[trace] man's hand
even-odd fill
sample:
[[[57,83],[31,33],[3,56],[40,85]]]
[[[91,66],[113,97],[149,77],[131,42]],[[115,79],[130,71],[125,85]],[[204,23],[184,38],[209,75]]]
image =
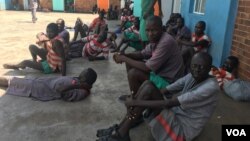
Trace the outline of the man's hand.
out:
[[[122,57],[123,59],[123,55],[118,54],[120,53],[115,53],[113,56],[114,61],[119,64],[121,64],[123,62]]]
[[[136,106],[136,100],[134,100],[130,97],[131,98],[127,98],[125,102],[125,106],[127,107]]]
[[[167,89],[165,88],[161,89],[160,90],[161,94],[163,95],[169,93]]]

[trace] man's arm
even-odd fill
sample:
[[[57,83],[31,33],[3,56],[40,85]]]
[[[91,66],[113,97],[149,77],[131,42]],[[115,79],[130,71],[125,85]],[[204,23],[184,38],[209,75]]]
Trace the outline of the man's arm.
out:
[[[150,73],[149,72],[151,71],[150,68],[147,67],[144,62],[135,60],[128,57],[124,55],[115,54],[114,57],[115,62],[117,63],[121,63],[125,62],[126,63],[132,67],[133,67],[142,71]]]
[[[135,51],[135,52],[124,54],[123,55],[129,58],[136,60],[140,60],[145,59],[142,53],[140,52],[142,51]]]
[[[61,57],[62,62],[60,63],[62,63],[62,67],[61,70],[62,76],[65,76],[66,74],[66,62],[65,55],[64,51],[63,44],[61,41],[57,40],[53,42],[52,47],[52,48],[55,52],[56,53]]]
[[[177,98],[173,98],[169,100],[130,100],[125,102],[126,105],[129,106],[136,106],[140,107],[153,108],[171,108],[176,106],[180,106],[180,103],[178,99]]]
[[[202,46],[207,47],[209,43],[207,40],[203,40],[196,42],[189,41],[178,39],[177,42],[187,46],[192,46],[193,47],[198,46]]]
[[[66,36],[65,34],[66,38],[65,36],[66,41],[65,41],[68,46],[70,38],[69,32],[66,32]]]

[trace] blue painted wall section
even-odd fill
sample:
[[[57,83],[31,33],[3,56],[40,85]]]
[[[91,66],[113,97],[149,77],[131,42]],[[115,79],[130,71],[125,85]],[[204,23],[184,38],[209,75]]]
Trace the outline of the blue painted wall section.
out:
[[[201,20],[205,21],[207,25],[206,31],[205,31],[212,40],[212,45],[209,50],[209,53],[212,55],[213,59],[213,64],[218,67],[219,66],[223,63],[225,59],[230,53],[232,42],[232,38],[235,20],[236,18],[238,4],[238,0],[206,0],[205,14],[203,15],[194,14],[193,12],[193,8],[194,0],[182,0],[182,4],[181,13],[185,20],[186,25],[193,31],[194,31],[194,27],[197,22]]]
[[[5,0],[5,6],[6,10],[10,10],[14,9],[14,7],[11,3],[11,0]]]
[[[133,15],[137,17],[140,17],[141,15],[141,0],[134,0],[134,8]]]
[[[53,7],[53,11],[64,11],[64,1],[60,0],[55,0],[51,1],[54,3],[52,3]]]
[[[5,0],[0,0],[0,10],[5,10],[6,9],[5,4]]]

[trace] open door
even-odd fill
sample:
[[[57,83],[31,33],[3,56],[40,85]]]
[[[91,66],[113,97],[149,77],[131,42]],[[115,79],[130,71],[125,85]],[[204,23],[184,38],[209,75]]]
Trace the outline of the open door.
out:
[[[53,11],[64,11],[64,6],[65,8],[64,4],[64,0],[53,0],[52,3]]]
[[[73,12],[76,10],[74,9],[75,1],[73,0],[65,0],[65,11],[68,12]]]
[[[154,15],[159,16],[159,9],[158,0],[154,6]]]
[[[107,13],[109,6],[109,0],[98,0],[97,3],[98,8],[100,8],[100,10],[104,9]]]

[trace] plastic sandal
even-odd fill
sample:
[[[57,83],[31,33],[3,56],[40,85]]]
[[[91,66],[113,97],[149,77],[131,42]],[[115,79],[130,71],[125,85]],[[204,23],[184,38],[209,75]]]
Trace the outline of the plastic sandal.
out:
[[[117,131],[115,130],[118,129],[118,124],[114,124],[114,125],[106,129],[101,129],[97,130],[97,132],[96,136],[99,137],[107,136],[112,135],[113,131]]]
[[[115,132],[115,134],[109,136],[101,137],[95,141],[131,141],[129,134],[128,134],[123,137],[122,138],[118,132]]]

